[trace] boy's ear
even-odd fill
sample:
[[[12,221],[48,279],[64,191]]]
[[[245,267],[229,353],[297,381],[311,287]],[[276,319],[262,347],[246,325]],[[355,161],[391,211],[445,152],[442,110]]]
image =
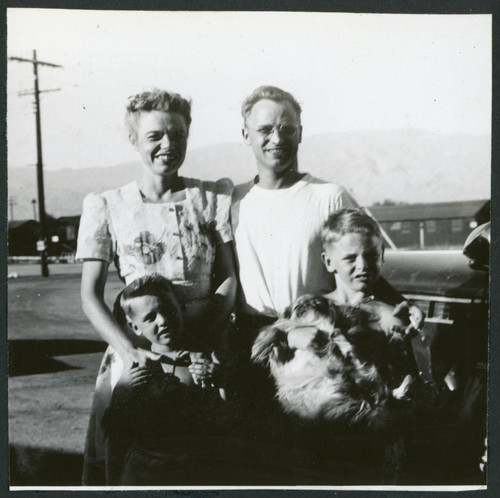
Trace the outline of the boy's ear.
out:
[[[130,328],[132,330],[137,334],[135,335],[141,336],[142,334],[141,332],[136,325],[135,325],[131,322],[133,321],[127,320],[127,324]]]
[[[332,263],[330,258],[328,258],[327,254],[324,252],[322,252],[321,256],[323,263],[325,266],[325,267],[329,273],[335,273],[335,269]]]

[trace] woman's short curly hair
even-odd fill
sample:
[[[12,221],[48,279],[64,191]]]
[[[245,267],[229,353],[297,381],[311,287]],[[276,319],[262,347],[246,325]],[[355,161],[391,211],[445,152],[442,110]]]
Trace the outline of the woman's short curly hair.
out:
[[[179,113],[184,118],[189,129],[191,122],[191,100],[187,99],[176,93],[158,89],[155,88],[149,91],[145,91],[129,97],[125,116],[125,125],[130,137],[136,139],[137,123],[141,112],[160,111]]]
[[[255,89],[250,95],[246,97],[242,104],[241,112],[245,123],[254,105],[260,100],[267,99],[277,102],[289,102],[292,106],[296,113],[300,124],[301,107],[293,95],[277,87],[267,85],[263,85]]]

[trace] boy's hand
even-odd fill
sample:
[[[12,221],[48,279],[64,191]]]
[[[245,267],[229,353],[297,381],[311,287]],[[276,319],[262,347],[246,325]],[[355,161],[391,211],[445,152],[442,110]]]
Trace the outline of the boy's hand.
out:
[[[410,394],[412,384],[416,381],[412,375],[408,374],[405,377],[399,387],[392,390],[392,395],[395,399],[402,400],[411,400],[411,392]]]
[[[210,387],[214,387],[214,375],[219,368],[220,364],[213,352],[210,357],[206,353],[190,352],[191,364],[188,368],[193,378],[194,383],[201,386],[203,388]]]
[[[398,304],[395,308],[392,315],[398,317],[406,321],[409,317],[410,325],[406,328],[405,333],[408,336],[413,336],[419,333],[423,327],[425,318],[425,314],[418,306],[413,303],[409,301],[405,300]]]

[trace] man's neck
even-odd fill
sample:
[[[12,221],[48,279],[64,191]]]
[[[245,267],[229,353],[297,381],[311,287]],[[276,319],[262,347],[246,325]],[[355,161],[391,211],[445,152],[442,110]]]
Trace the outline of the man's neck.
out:
[[[298,182],[305,175],[297,172],[296,168],[289,168],[281,174],[277,174],[274,172],[267,170],[263,170],[259,171],[259,174],[256,179],[256,183],[258,183],[261,188],[272,190],[284,189],[292,186]]]

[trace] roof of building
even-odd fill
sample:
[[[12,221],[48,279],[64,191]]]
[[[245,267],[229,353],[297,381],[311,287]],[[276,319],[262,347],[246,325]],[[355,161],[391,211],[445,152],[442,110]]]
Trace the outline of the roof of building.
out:
[[[368,209],[379,222],[390,221],[400,221],[423,220],[475,217],[488,200],[474,200],[472,201],[444,202],[438,203],[414,204],[389,205],[379,206],[373,206]]]
[[[35,225],[39,225],[40,224],[36,221],[31,219],[29,220],[9,220],[8,224],[8,228],[11,229],[15,229],[27,224]]]
[[[80,215],[76,215],[74,216],[65,216],[59,217],[57,221],[62,222],[74,224],[78,224],[80,220]]]
[[[45,219],[48,226],[57,225],[60,223],[74,224],[78,224],[81,216],[63,216],[57,219],[47,213]],[[34,224],[39,225],[39,222],[37,220],[30,219],[26,220],[9,220],[8,225],[8,229],[15,229],[26,224]]]

